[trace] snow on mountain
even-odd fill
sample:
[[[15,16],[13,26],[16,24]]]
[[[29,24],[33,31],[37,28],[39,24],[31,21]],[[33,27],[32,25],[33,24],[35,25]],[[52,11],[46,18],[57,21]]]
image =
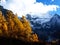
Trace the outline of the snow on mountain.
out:
[[[57,14],[54,15],[50,18],[41,18],[36,16],[32,16],[28,14],[27,17],[28,20],[30,21],[33,31],[38,34],[39,38],[45,40],[49,41],[56,39],[60,39],[60,16]],[[50,40],[50,39],[51,39],[52,40]]]

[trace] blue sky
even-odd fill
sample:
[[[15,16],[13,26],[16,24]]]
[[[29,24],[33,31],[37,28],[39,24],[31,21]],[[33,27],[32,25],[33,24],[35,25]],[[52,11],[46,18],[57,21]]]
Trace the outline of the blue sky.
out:
[[[60,7],[60,0],[36,0],[36,2],[40,3],[41,2],[48,5],[59,5]],[[60,15],[60,8],[58,8],[57,11],[50,12],[52,15],[56,13]]]
[[[41,2],[45,4],[53,4],[60,5],[60,0],[36,0],[37,2]]]
[[[4,6],[4,8],[11,10],[15,13],[13,14],[17,13],[19,17],[20,16],[24,15],[25,16],[27,14],[29,14],[41,17],[49,17],[54,14],[56,13],[60,15],[60,2],[59,4],[60,0],[1,0],[1,1],[0,5]]]

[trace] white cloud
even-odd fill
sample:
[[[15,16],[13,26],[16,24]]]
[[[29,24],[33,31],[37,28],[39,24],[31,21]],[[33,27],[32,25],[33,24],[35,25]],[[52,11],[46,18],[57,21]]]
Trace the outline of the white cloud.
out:
[[[50,13],[48,12],[52,11],[56,11],[58,7],[59,9],[59,6],[57,5],[48,5],[41,3],[43,2],[37,3],[36,0],[10,0],[9,3],[7,1],[5,5],[4,3],[5,6],[4,7],[13,11],[13,12],[18,14],[18,16],[26,15],[28,13],[32,15],[37,15]],[[3,0],[3,2],[4,2],[4,1]]]
[[[1,0],[1,2],[7,2],[5,0]]]
[[[5,5],[6,4],[6,0],[0,0],[0,5]]]

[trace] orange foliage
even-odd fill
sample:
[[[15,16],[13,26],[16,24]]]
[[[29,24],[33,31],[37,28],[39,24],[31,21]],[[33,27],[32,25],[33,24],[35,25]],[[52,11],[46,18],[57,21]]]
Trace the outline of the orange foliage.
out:
[[[14,15],[12,11],[9,11],[9,10],[6,12],[6,17],[2,15],[2,12],[0,12],[0,34],[3,34],[3,36],[8,36],[9,37],[20,39],[25,41],[29,41],[29,42],[38,42],[38,37],[37,34],[33,34],[32,31],[29,21],[25,18],[25,16],[22,16],[22,18],[20,19],[16,15]],[[7,18],[6,18],[7,17]]]

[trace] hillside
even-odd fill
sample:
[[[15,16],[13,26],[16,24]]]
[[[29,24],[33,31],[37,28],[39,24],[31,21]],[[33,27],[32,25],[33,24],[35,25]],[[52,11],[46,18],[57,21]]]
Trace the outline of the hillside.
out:
[[[0,37],[13,38],[14,38],[25,41],[26,42],[38,42],[38,38],[37,34],[33,34],[29,21],[23,16],[22,16],[20,20],[17,15],[18,14],[13,14],[13,12],[9,10],[5,9],[1,6],[0,7]]]

